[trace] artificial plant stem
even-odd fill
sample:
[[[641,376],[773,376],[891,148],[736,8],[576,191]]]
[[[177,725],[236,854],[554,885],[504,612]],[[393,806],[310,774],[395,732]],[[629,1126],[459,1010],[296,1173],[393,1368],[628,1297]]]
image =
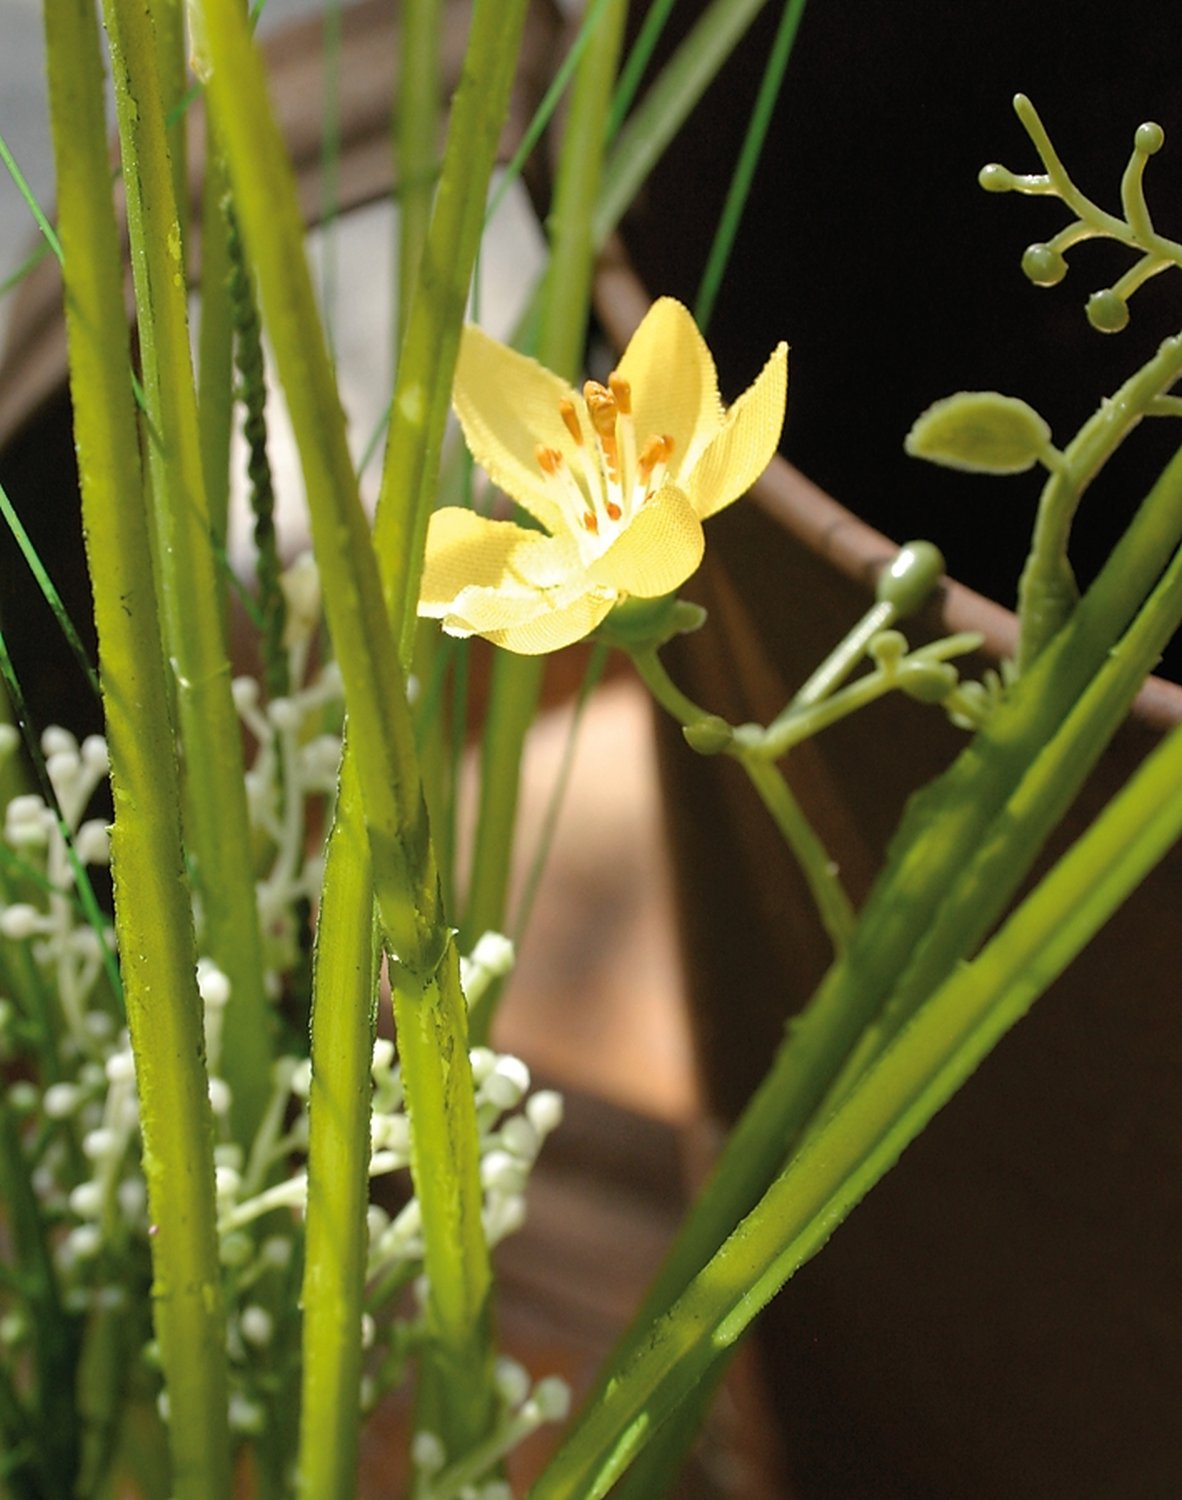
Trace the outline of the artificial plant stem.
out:
[[[706,332],[738,230],[805,6],[806,0],[787,0],[766,65],[741,149],[735,164],[723,209],[716,228],[694,305],[694,318],[702,332]]]
[[[352,1500],[356,1490],[365,1278],[372,1067],[378,948],[374,922],[370,862],[354,761],[345,762],[335,819],[326,851],[326,870],[317,926],[311,1022],[312,1079],[309,1100],[309,1142],[302,1341],[302,1388],[297,1491],[302,1500]]]
[[[150,8],[153,16],[158,75],[160,82],[162,117],[166,124],[168,157],[171,165],[173,195],[177,210],[183,263],[188,240],[187,119],[185,100],[188,83],[186,48],[185,10],[187,0],[151,0]]]
[[[505,120],[523,29],[528,0],[475,0],[464,67],[452,104],[441,175],[401,350],[374,529],[375,544],[382,568],[383,590],[405,671],[412,658],[426,529],[434,501],[462,320],[483,228],[488,189],[498,141]]]
[[[200,322],[198,340],[198,400],[201,458],[210,528],[216,546],[224,553],[227,539],[230,452],[234,401],[233,378],[233,328],[230,297],[229,225],[226,202],[230,190],[225,165],[209,111],[204,112],[205,166],[202,195]]]
[[[231,692],[231,670],[225,645],[223,600],[210,534],[190,350],[183,264],[156,59],[152,10],[130,0],[104,0],[121,140],[146,411],[154,437],[148,448],[160,589],[185,759],[184,803],[186,843],[203,912],[202,948],[230,981],[231,1002],[226,1011],[224,1061],[237,1140],[249,1143],[265,1105],[269,1084],[270,1040],[247,813],[240,725]]]
[[[398,271],[394,343],[395,363],[408,323],[410,307],[426,239],[435,184],[441,114],[440,57],[442,0],[418,0],[401,8],[397,102],[393,117],[399,227]]]
[[[1072,709],[1061,729],[1039,754],[1008,801],[993,835],[982,840],[959,872],[895,986],[879,1020],[864,1035],[831,1093],[839,1098],[962,957],[976,948],[1001,916],[1038,851],[1066,813],[1101,754],[1127,714],[1139,688],[1182,621],[1182,552],[1178,552],[1122,639],[1115,645]]]
[[[1071,526],[1082,495],[1097,473],[1152,406],[1182,375],[1182,334],[1164,340],[1155,355],[1098,408],[1063,451],[1061,464],[1050,474],[1040,497],[1031,547],[1019,584],[1018,614],[1020,633],[1017,664],[1024,671],[1065,621],[1076,601],[1075,580],[1066,555]]]
[[[616,1376],[609,1391],[585,1416],[530,1495],[530,1500],[593,1500],[605,1494],[632,1456],[793,1272],[811,1257],[996,1044],[1071,961],[1182,833],[1182,730],[1175,730],[979,955],[945,982],[852,1093],[775,1181]]]
[[[553,209],[549,219],[550,258],[542,291],[537,350],[539,361],[572,382],[581,370],[594,257],[591,220],[599,187],[611,94],[616,74],[627,7],[621,0],[607,0],[587,41],[575,73],[557,177]],[[503,930],[506,925],[506,902],[525,736],[538,708],[545,658],[499,654],[495,664],[489,710],[482,743],[481,793],[464,930],[474,941],[486,930]],[[474,1020],[485,1036],[496,1006],[486,1003]]]
[[[645,1338],[653,1320],[667,1310],[763,1193],[801,1135],[936,918],[943,900],[985,840],[1028,767],[1054,734],[1105,660],[1182,537],[1182,452],[1165,470],[1073,617],[944,776],[913,798],[892,844],[888,862],[862,910],[851,942],[789,1031],[765,1077],[730,1134],[709,1181],[688,1216],[644,1304],[601,1377],[601,1392]],[[949,969],[963,956],[944,951]]]
[[[837,954],[843,951],[854,928],[855,915],[831,858],[801,810],[782,772],[755,747],[731,738],[724,751],[738,760],[793,854],[813,896],[820,918]],[[632,660],[639,674],[658,703],[683,726],[690,727],[712,717],[675,686],[654,649],[632,652]]]
[[[190,900],[182,869],[179,778],[156,604],[134,408],[127,373],[129,351],[119,239],[109,189],[102,65],[95,12],[88,0],[57,0],[45,10],[51,112],[65,273],[71,388],[115,807],[111,846],[116,920],[128,1021],[135,1058],[152,1242],[154,1316],[169,1397],[173,1495],[179,1500],[223,1500],[231,1491],[224,1320],[215,1222],[212,1135]]]
[[[482,1228],[476,1118],[463,1006],[459,999],[455,946],[440,900],[439,881],[423,803],[403,668],[351,460],[337,390],[302,249],[302,225],[291,174],[267,96],[261,65],[235,0],[203,0],[212,71],[206,88],[226,147],[240,223],[258,278],[261,304],[299,446],[327,618],[344,683],[349,735],[371,861],[372,880],[387,950],[395,956],[392,977],[403,1058],[403,1080],[418,1151],[414,1182],[423,1214],[426,1269],[430,1285],[425,1381],[440,1397],[438,1434],[450,1452],[460,1453],[484,1435],[494,1411],[487,1326],[490,1269]],[[512,63],[500,54],[509,20],[490,25],[486,0],[474,22],[465,75],[467,97],[486,104],[482,82],[491,59],[511,77]],[[417,382],[433,374],[433,362],[407,355]],[[387,570],[405,577],[411,560],[395,553],[384,558]],[[490,167],[497,131],[490,128],[484,152]],[[421,440],[422,428],[413,422],[407,441]],[[466,1383],[439,1377],[465,1369]],[[355,1221],[342,1232],[361,1235],[365,1225]],[[325,879],[341,879],[339,858]],[[333,1059],[321,1055],[313,1064],[332,1069]],[[471,52],[479,34],[487,51]],[[435,257],[424,256],[425,278]],[[414,347],[414,313],[407,348]],[[310,1182],[310,1200],[322,1189]],[[451,171],[462,177],[463,159]],[[413,506],[414,494],[397,496]]]
[[[712,0],[628,121],[619,131],[604,169],[604,188],[597,202],[593,228],[594,243],[600,247],[615,228],[669,144],[767,0]]]

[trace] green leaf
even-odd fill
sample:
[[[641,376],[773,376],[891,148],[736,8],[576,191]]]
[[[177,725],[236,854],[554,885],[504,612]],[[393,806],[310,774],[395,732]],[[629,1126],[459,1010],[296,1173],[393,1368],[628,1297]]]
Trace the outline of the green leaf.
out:
[[[1004,474],[1025,471],[1052,452],[1050,429],[1044,419],[1024,400],[994,392],[959,392],[932,405],[916,420],[904,443],[907,454],[953,468],[976,472]]]

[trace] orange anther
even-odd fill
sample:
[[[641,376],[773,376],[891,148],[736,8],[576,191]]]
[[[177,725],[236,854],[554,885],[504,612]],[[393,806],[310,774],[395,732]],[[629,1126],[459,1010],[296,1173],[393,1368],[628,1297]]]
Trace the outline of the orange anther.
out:
[[[557,473],[563,462],[562,455],[558,450],[539,444],[535,449],[535,456],[540,468],[548,476],[552,476]]]
[[[583,523],[586,530],[593,534],[597,534],[599,529],[597,516],[593,512],[589,511],[584,514]]]
[[[631,415],[631,388],[630,383],[613,371],[609,376],[608,382],[611,393],[615,400],[619,413],[625,416]]]
[[[605,501],[605,509],[608,516],[612,521],[617,521],[621,518],[622,512],[621,507],[610,499]]]
[[[568,399],[564,399],[560,402],[559,409],[561,418],[568,431],[577,445],[582,446],[584,441],[578,414],[573,403]]]
[[[608,389],[596,382],[588,381],[584,387],[584,394],[593,426],[601,439],[614,438],[616,416],[617,412],[615,398]]]
[[[661,437],[653,436],[646,441],[638,459],[638,464],[642,474],[646,479],[659,464],[665,461],[672,446],[671,440],[667,440]]]

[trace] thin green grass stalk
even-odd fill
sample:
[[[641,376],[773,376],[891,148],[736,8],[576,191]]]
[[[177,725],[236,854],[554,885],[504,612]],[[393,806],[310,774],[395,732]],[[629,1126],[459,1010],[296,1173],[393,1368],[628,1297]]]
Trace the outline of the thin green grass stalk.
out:
[[[270,1012],[263,986],[263,964],[254,888],[240,726],[231,693],[231,671],[225,644],[223,598],[210,536],[190,349],[183,261],[153,37],[152,12],[127,0],[104,0],[121,140],[147,418],[158,439],[148,444],[163,611],[175,677],[178,717],[185,759],[184,801],[186,844],[204,917],[203,948],[230,980],[231,1000],[226,1012],[224,1058],[236,1138],[249,1143],[265,1108],[270,1088]]]
[[[4,488],[0,484],[0,513],[12,534],[59,626],[68,643],[85,681],[95,695],[99,694],[98,676],[58,592],[43,564]]]
[[[397,957],[392,976],[399,1045],[417,1152],[411,1167],[422,1211],[430,1292],[423,1404],[448,1452],[463,1452],[486,1432],[494,1414],[488,1308],[491,1276],[483,1230],[473,1086],[467,1056],[466,1018],[452,934],[440,905],[438,877],[424,810],[402,664],[350,458],[338,395],[302,250],[302,225],[283,145],[267,100],[261,66],[233,0],[204,0],[203,9],[213,67],[207,90],[225,142],[242,229],[257,272],[264,316],[299,443],[327,617],[345,686],[350,746],[368,837],[374,887],[386,944]],[[474,14],[464,86],[452,124],[475,117],[483,150],[462,151],[441,183],[432,231],[463,203],[473,175],[486,181],[508,97],[523,13],[483,1]],[[430,322],[435,292],[429,280],[415,301],[403,369],[411,371],[401,407],[410,443],[419,448],[430,411],[423,382],[438,377],[439,340],[416,352],[416,328]],[[386,570],[408,572],[415,564],[405,553],[381,549]],[[347,1160],[356,1170],[368,1140],[342,1140]],[[414,507],[418,483],[394,488],[399,504]],[[308,1215],[323,1211],[322,1186],[311,1182]],[[364,1221],[338,1227],[344,1237],[364,1234]],[[475,192],[477,239],[485,194]],[[441,380],[445,415],[451,368]],[[332,1070],[333,1059],[320,1056],[313,1066]],[[470,263],[455,270],[465,288]],[[461,298],[450,343],[457,342]],[[366,957],[358,953],[357,972],[365,972]],[[450,256],[459,237],[444,239]],[[319,1346],[308,1357],[332,1357]],[[304,1412],[306,1428],[318,1414]],[[368,1014],[355,1023],[368,1030]]]
[[[741,1222],[623,1368],[602,1401],[591,1408],[530,1494],[530,1500],[599,1500],[635,1454],[787,1279],[816,1252],[1001,1039],[1102,926],[1182,833],[1182,730],[1175,729],[973,962],[956,970]]]
[[[502,201],[514,182],[520,177],[524,164],[540,141],[564,96],[589,40],[598,28],[602,12],[614,0],[593,0],[583,16],[574,39],[554,74],[513,155],[502,174],[487,210],[486,225],[492,222]]]
[[[733,247],[803,13],[806,0],[787,0],[767,61],[756,99],[702,276],[694,307],[694,319],[704,334],[707,329]]]
[[[63,258],[60,242],[56,231],[41,207],[26,178],[16,162],[4,138],[0,134],[0,159],[8,171],[15,185],[29,208],[44,239],[60,264]]]
[[[177,1500],[223,1500],[231,1493],[224,1319],[215,1222],[212,1138],[191,906],[182,868],[179,779],[156,605],[134,409],[127,377],[129,342],[123,299],[122,257],[109,187],[102,64],[95,11],[88,0],[58,0],[45,11],[49,87],[65,275],[71,387],[115,806],[111,856],[126,1008],[135,1056],[152,1236],[154,1317],[169,1396],[173,1494]]]
[[[684,122],[767,0],[712,0],[615,139],[604,169],[604,187],[597,204],[593,230],[596,247],[601,246],[619,223],[631,202]]]
[[[640,30],[624,64],[614,93],[608,124],[608,139],[614,139],[630,109],[676,0],[651,0]]]
[[[577,67],[567,119],[550,222],[551,256],[542,293],[537,356],[542,363],[573,382],[582,366],[593,266],[592,215],[600,181],[611,93],[616,76],[627,6],[620,0],[613,0],[603,10]],[[499,653],[495,659],[487,717],[482,738],[480,792],[471,878],[464,916],[465,929],[472,941],[488,930],[504,930],[524,741],[537,710],[546,658]],[[486,1002],[474,1018],[474,1036],[487,1036],[496,1006]]]
[[[442,0],[417,0],[401,9],[397,103],[393,117],[399,227],[396,314],[394,337],[395,367],[409,320],[409,312],[429,225],[438,159],[442,115],[441,96]]]

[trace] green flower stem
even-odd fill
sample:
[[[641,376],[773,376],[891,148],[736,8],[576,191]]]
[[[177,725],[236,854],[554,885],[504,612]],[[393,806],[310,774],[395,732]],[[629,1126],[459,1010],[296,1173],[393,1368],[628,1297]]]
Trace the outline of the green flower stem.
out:
[[[373,1041],[376,1012],[378,945],[374,921],[370,861],[354,760],[349,756],[344,765],[337,812],[329,839],[315,950],[311,1025],[312,1081],[311,1085],[302,1346],[302,1406],[297,1483],[299,1500],[352,1500],[356,1490],[362,1349],[361,1337],[367,1245],[364,1229],[367,1208]]]
[[[953,974],[848,1098],[779,1176],[615,1377],[602,1399],[589,1409],[529,1496],[532,1500],[599,1500],[641,1447],[794,1271],[820,1249],[835,1229],[1052,981],[1056,978],[1182,833],[1182,730],[1175,730],[974,962]]]
[[[659,159],[767,0],[712,0],[633,114],[619,131],[605,166],[603,188],[598,198],[593,224],[593,240],[599,248],[614,230]]]
[[[855,915],[832,860],[801,810],[782,772],[766,758],[759,747],[732,736],[723,746],[723,751],[738,760],[796,859],[815,902],[820,918],[837,954],[842,953],[854,929]],[[631,656],[637,671],[658,703],[687,729],[713,718],[691,700],[671,681],[655,650],[635,650]]]
[[[1069,615],[1078,595],[1067,554],[1070,530],[1080,499],[1091,481],[1139,421],[1182,375],[1182,334],[1164,340],[1157,353],[1098,408],[1063,451],[1062,462],[1048,478],[1041,495],[1029,555],[1020,580],[1018,610],[1020,630],[1018,665],[1026,670]]]
[[[581,369],[591,288],[594,250],[591,221],[601,176],[607,118],[618,62],[627,7],[621,0],[608,0],[599,10],[574,76],[550,222],[550,258],[541,295],[537,358],[569,381],[576,380]],[[466,934],[474,941],[486,930],[505,930],[508,885],[525,737],[537,711],[545,659],[499,653],[494,668],[489,710],[482,742],[481,790],[465,924]],[[487,1002],[474,1018],[474,1033],[486,1038],[496,1005]]]
[[[147,418],[154,437],[148,445],[160,588],[185,758],[185,833],[204,919],[202,948],[229,978],[232,998],[226,1012],[224,1056],[236,1138],[248,1143],[265,1106],[270,1058],[270,1013],[263,987],[263,964],[255,898],[239,720],[233,703],[220,590],[206,504],[179,229],[157,67],[152,10],[129,0],[104,0],[121,140]]]
[[[399,237],[395,351],[396,357],[405,334],[429,224],[436,175],[441,108],[440,64],[441,0],[420,0],[402,8],[399,42],[399,76],[396,107],[393,117],[399,217]]]
[[[328,622],[345,684],[350,744],[368,837],[373,881],[386,943],[397,959],[392,975],[404,1080],[416,1141],[415,1184],[423,1214],[427,1272],[429,1337],[423,1383],[437,1434],[456,1455],[484,1436],[494,1414],[488,1335],[489,1262],[482,1227],[474,1100],[454,943],[441,905],[437,872],[426,823],[397,633],[418,590],[419,502],[432,492],[438,464],[435,424],[442,433],[467,282],[479,239],[487,181],[507,101],[525,6],[479,2],[473,16],[468,55],[401,367],[383,504],[375,527],[382,577],[359,498],[331,367],[303,257],[298,205],[257,57],[233,0],[204,0],[212,71],[207,90],[226,146],[243,233],[258,275],[262,308],[299,443]],[[319,1055],[313,1063],[336,1098],[349,1088],[348,1072],[333,1079],[334,1058]],[[364,1220],[336,1227],[344,1245],[364,1233]],[[366,1142],[344,1140],[345,1158],[356,1169]],[[308,1213],[324,1212],[323,1187],[312,1182]],[[355,970],[366,971],[354,923]],[[306,1410],[303,1422],[314,1425],[321,1414]],[[339,879],[340,858],[325,882]]]
[[[188,234],[187,212],[189,204],[186,100],[188,85],[185,13],[187,0],[151,0],[158,76],[160,83],[162,118],[165,122],[168,158],[171,165],[173,197],[177,207],[183,262]]]
[[[156,608],[135,414],[128,377],[128,332],[123,302],[122,259],[109,186],[102,66],[96,17],[89,0],[56,0],[45,12],[51,111],[65,272],[71,386],[115,807],[111,860],[115,884],[115,914],[129,1027],[135,1055],[152,1239],[154,1317],[169,1396],[173,1494],[177,1500],[224,1500],[231,1491],[222,1292],[215,1230],[212,1138],[190,896],[182,874],[179,778]]]

